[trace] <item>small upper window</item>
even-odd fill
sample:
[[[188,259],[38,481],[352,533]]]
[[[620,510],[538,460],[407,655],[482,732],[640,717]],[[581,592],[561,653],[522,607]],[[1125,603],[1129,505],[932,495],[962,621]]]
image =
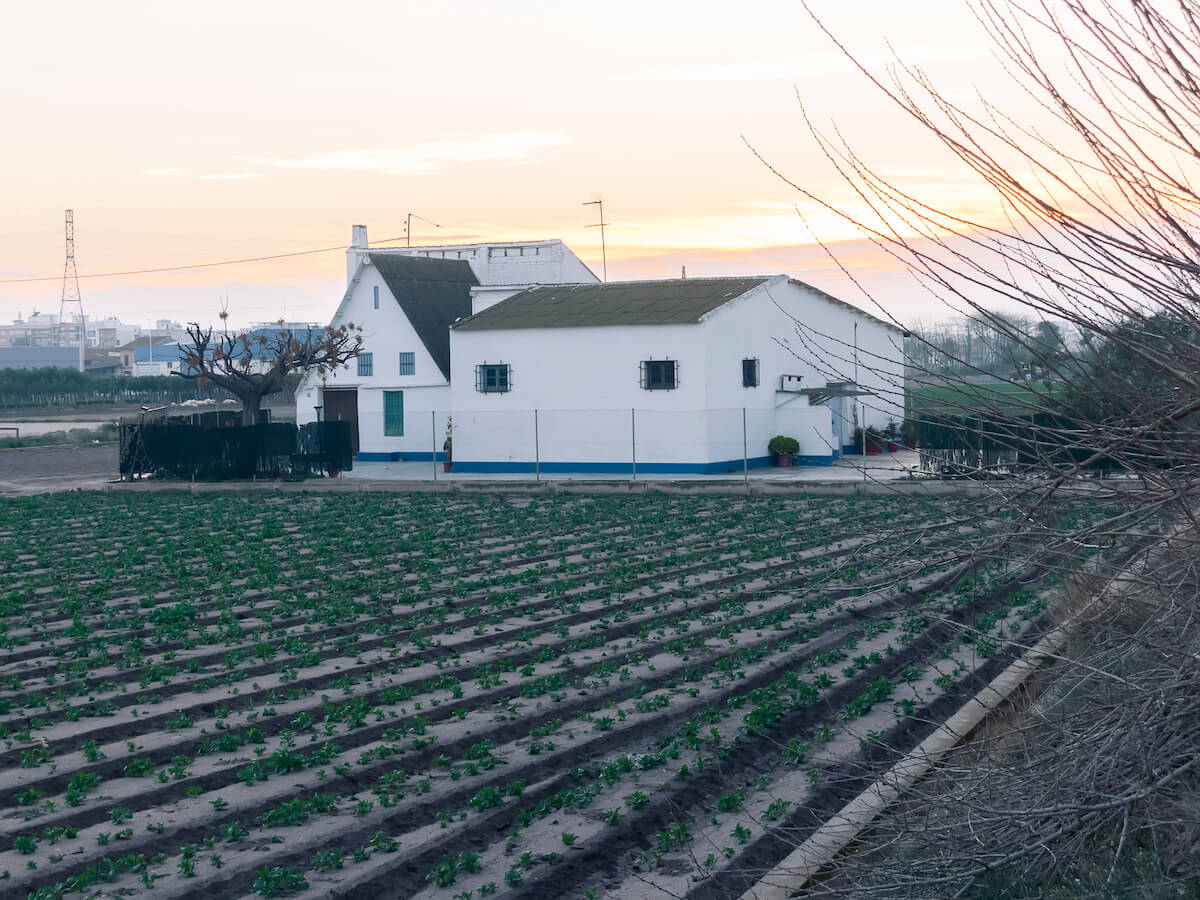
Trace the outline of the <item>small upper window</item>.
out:
[[[399,352],[399,369],[398,374],[402,376],[410,376],[415,374],[415,352]]]
[[[675,389],[678,384],[678,362],[673,360],[650,360],[641,362],[641,388],[648,390],[666,390]]]
[[[380,303],[380,292],[378,286],[374,286],[373,291],[373,305],[375,309],[379,309]]]
[[[373,376],[373,354],[370,352],[360,352],[357,358],[357,373],[359,377],[369,377]]]
[[[747,358],[742,360],[742,379],[743,387],[749,388],[758,386],[760,382],[760,361],[756,358]]]
[[[482,364],[476,366],[476,386],[478,391],[484,393],[499,393],[511,391],[511,366],[507,364]]]

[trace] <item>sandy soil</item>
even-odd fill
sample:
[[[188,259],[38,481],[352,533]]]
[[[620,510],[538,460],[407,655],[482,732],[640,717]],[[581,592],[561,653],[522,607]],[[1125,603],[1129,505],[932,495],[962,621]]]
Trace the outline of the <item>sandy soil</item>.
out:
[[[118,479],[118,449],[116,443],[103,444],[0,449],[0,495],[30,493],[80,488]]]

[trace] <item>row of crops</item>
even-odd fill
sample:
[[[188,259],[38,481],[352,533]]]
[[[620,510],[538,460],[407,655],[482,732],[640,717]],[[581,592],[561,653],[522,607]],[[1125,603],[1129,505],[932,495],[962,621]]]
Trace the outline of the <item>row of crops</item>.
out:
[[[975,500],[905,498],[731,499],[727,497],[529,498],[375,495],[220,496],[159,493],[155,495],[55,495],[0,504],[0,789],[0,891],[13,895],[275,896],[302,891],[397,897],[728,895],[768,868],[998,666],[1048,607],[1060,578],[1054,559],[1011,544],[1012,522]],[[1100,511],[1063,506],[1054,514],[1084,524]]]

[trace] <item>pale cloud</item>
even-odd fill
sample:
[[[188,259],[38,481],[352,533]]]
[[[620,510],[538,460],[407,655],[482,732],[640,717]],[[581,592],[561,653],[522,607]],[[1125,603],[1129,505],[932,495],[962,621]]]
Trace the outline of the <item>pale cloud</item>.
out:
[[[372,171],[390,174],[421,174],[436,170],[447,164],[486,162],[517,164],[525,161],[538,150],[566,144],[569,139],[560,132],[515,131],[474,136],[456,136],[422,144],[389,148],[371,148],[337,151],[296,159],[268,160],[263,162],[277,167],[294,168]]]
[[[855,220],[887,233],[890,229],[881,222],[875,209],[861,200],[843,200],[832,210],[802,197],[796,204],[783,201],[749,201],[743,204],[747,213],[718,214],[674,217],[649,217],[636,221],[621,221],[608,230],[609,248],[620,247],[625,252],[654,253],[669,249],[707,247],[739,251],[782,246],[864,240],[869,235]],[[928,198],[932,206],[973,223],[1003,227],[1006,221],[991,189],[985,185],[973,190],[930,185]],[[920,228],[897,219],[890,224],[897,236],[905,239],[922,238],[933,225],[925,222]]]
[[[193,173],[186,169],[169,167],[145,170],[141,174],[154,177],[193,178],[199,180],[241,180],[252,179],[260,177],[259,173],[241,172],[219,173]]]
[[[194,177],[205,180],[240,180],[253,179],[261,176],[257,173],[234,172],[230,173],[201,174]]]

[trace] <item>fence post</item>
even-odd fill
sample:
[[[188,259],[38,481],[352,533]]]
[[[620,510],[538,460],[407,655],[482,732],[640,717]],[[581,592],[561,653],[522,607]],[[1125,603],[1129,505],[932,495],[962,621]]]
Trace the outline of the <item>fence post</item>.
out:
[[[438,465],[436,436],[437,438],[436,421],[436,411],[431,411],[431,438],[433,449],[432,457],[433,463],[433,480],[437,482],[437,473]]]
[[[744,479],[748,489],[748,450],[747,427],[747,412],[744,406],[742,411],[743,437]]]
[[[859,404],[862,410],[862,414],[860,427],[861,439],[860,454],[861,452],[862,465],[863,483],[867,482],[866,437],[866,433],[867,427],[865,417],[865,404]],[[855,327],[857,330],[857,323]]]
[[[636,444],[636,409],[631,409],[631,447],[632,479],[637,480]]]
[[[539,429],[539,422],[538,411],[535,407],[534,412],[535,446],[535,480],[540,482],[540,452]]]

